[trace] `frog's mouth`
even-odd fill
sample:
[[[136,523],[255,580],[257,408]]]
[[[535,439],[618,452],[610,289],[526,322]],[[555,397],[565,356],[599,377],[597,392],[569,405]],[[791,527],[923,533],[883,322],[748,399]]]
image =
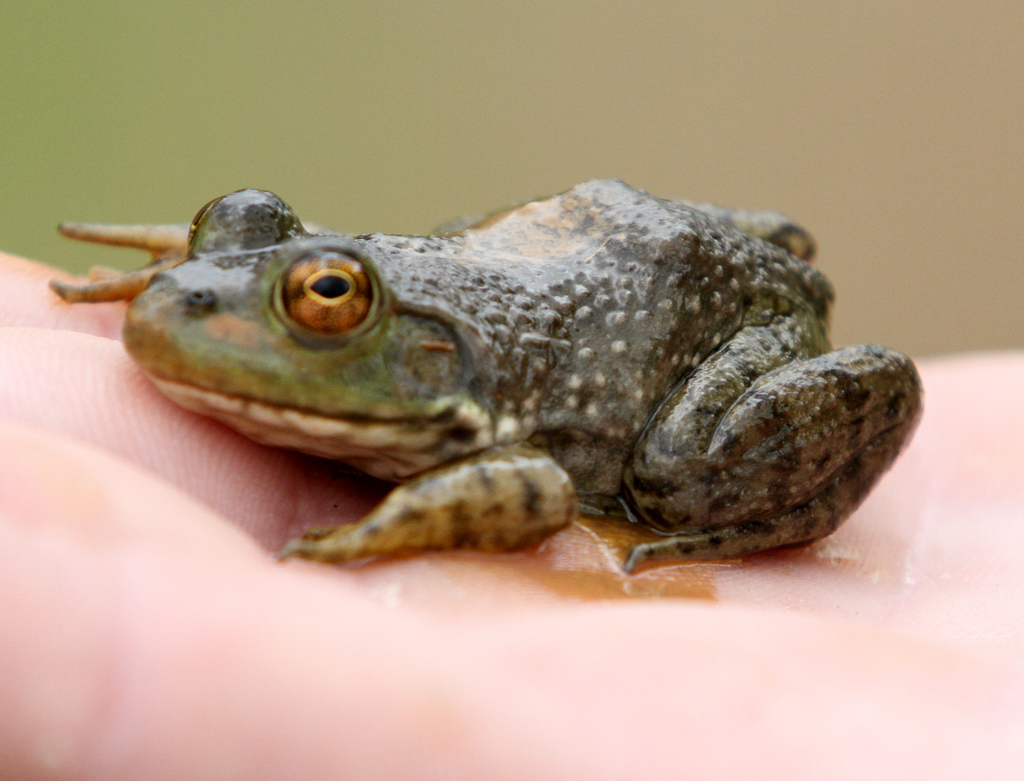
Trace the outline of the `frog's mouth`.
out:
[[[218,420],[259,443],[292,449],[320,457],[344,462],[369,475],[392,482],[400,482],[441,463],[494,445],[494,433],[489,414],[475,405],[463,404],[433,418],[422,420],[350,420],[338,417],[327,417],[306,411],[228,395],[146,374],[163,394],[180,406]]]

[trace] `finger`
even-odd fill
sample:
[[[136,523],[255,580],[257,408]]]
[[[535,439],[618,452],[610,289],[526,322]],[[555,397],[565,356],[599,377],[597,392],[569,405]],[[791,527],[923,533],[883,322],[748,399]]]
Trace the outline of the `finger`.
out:
[[[126,356],[120,343],[72,332],[9,327],[0,331],[0,414],[2,418],[69,434],[118,454],[161,475],[219,511],[258,538],[267,547],[275,549],[313,523],[349,523],[361,517],[377,500],[381,492],[338,471],[333,464],[256,444],[217,423],[180,408],[163,398]]]
[[[65,303],[47,287],[53,277],[69,282],[74,278],[60,270],[0,252],[0,326],[27,326],[51,329],[62,329],[87,333],[114,339],[119,338],[125,307],[122,302],[75,306]]]
[[[772,611],[718,609],[682,602],[564,608],[460,625],[433,621],[376,604],[310,565],[274,566],[230,526],[138,470],[82,446],[19,430],[0,429],[0,655],[0,766],[13,777],[88,778],[580,778],[680,778],[751,777],[819,778],[824,765],[832,778],[1009,778],[1020,769],[1022,680],[1012,664],[1001,657],[966,653],[873,630]]]

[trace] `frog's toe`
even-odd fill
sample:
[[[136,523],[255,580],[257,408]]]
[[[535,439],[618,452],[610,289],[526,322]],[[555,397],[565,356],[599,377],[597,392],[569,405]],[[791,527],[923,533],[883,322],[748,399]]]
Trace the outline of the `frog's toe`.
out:
[[[339,527],[335,526],[324,525],[322,526],[313,526],[305,530],[301,539],[306,540],[318,540],[323,538],[335,531]]]
[[[632,548],[623,564],[624,572],[632,574],[645,563],[655,561],[719,560],[736,558],[794,542],[807,531],[798,532],[773,521],[756,521],[706,532],[695,532],[669,536],[649,543],[638,544]]]
[[[764,526],[756,530],[733,527],[721,530],[674,535],[648,543],[639,544],[631,548],[623,564],[623,570],[630,575],[646,563],[656,561],[718,560],[734,558],[774,547],[785,542],[775,532],[775,525],[770,524],[747,524],[743,526]]]
[[[284,545],[277,554],[278,559],[300,558],[323,562],[347,562],[374,555],[374,551],[368,550],[363,535],[354,531],[360,528],[356,525],[344,525],[340,526],[323,526],[311,527],[302,537],[291,540]]]
[[[622,568],[626,574],[633,574],[649,557],[647,549],[650,545],[637,545],[632,547],[623,563]]]
[[[73,284],[54,279],[48,284],[52,290],[67,303],[115,301],[119,300],[130,301],[145,289],[156,274],[180,264],[186,260],[188,244],[188,225],[107,225],[84,223],[62,223],[57,230],[65,237],[106,245],[142,249],[152,254],[152,262],[146,267],[122,274],[111,269],[95,268],[89,273],[89,283]]]
[[[322,550],[322,546],[317,544],[320,538],[310,538],[305,537],[289,540],[278,552],[276,557],[280,560],[284,560],[294,558],[299,558],[311,560],[323,560]]]
[[[672,561],[733,559],[774,548],[812,540],[834,530],[835,526],[827,513],[817,512],[812,515],[812,522],[800,524],[788,523],[789,518],[773,520],[753,521],[704,532],[697,532],[668,536],[650,543],[638,544],[631,549],[623,565],[624,572],[631,574],[645,563],[658,560]]]
[[[313,527],[306,532],[303,537],[290,540],[280,550],[277,555],[278,560],[297,558],[329,563],[344,563],[372,557],[380,553],[372,544],[376,532],[372,524],[368,530],[366,523],[356,525],[326,526]]]
[[[280,560],[285,560],[291,558],[309,558],[309,555],[304,555],[305,551],[305,540],[301,538],[289,540],[277,553],[276,558]]]
[[[65,237],[88,242],[123,247],[142,249],[152,254],[154,261],[173,256],[183,258],[187,252],[189,229],[187,225],[117,225],[65,222],[58,225],[58,232]]]

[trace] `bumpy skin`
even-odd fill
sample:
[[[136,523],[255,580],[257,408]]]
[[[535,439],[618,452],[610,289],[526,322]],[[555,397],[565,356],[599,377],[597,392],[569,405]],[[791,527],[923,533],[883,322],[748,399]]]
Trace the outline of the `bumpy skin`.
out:
[[[724,558],[816,539],[831,532],[855,509],[907,440],[920,413],[920,383],[910,359],[885,348],[861,345],[832,352],[826,333],[832,286],[808,261],[815,245],[806,232],[779,215],[659,199],[612,179],[584,183],[558,196],[499,212],[455,233],[426,236],[310,236],[287,206],[270,194],[244,190],[219,200],[199,215],[187,253],[163,264],[128,311],[124,343],[167,395],[265,442],[341,459],[373,475],[405,483],[359,527],[314,531],[285,552],[333,562],[411,549],[457,547],[508,551],[529,545],[567,523],[576,513],[575,489],[587,509],[622,513],[667,535],[632,551],[626,569],[655,558]],[[372,314],[352,332],[328,338],[301,329],[280,311],[280,278],[301,258],[322,251],[361,259],[375,284]],[[84,287],[68,295],[88,300]]]

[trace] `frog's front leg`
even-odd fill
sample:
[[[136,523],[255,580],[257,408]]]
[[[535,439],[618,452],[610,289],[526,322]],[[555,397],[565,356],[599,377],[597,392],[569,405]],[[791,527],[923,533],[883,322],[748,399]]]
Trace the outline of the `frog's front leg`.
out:
[[[280,553],[281,558],[298,557],[328,562],[346,562],[374,556],[429,549],[471,549],[488,552],[514,551],[531,546],[573,521],[578,511],[574,484],[562,468],[546,453],[527,444],[493,449],[463,460],[435,468],[394,489],[361,523],[327,529],[318,526],[303,538],[287,543]]]
[[[779,324],[745,330],[714,358],[706,363],[665,403],[641,439],[625,475],[631,504],[651,526],[671,536],[633,548],[625,565],[629,572],[647,560],[660,558],[699,559],[732,558],[780,546],[804,543],[830,534],[857,507],[908,440],[922,409],[920,383],[912,362],[898,352],[871,345],[853,346],[811,358],[800,358],[800,331]]]

